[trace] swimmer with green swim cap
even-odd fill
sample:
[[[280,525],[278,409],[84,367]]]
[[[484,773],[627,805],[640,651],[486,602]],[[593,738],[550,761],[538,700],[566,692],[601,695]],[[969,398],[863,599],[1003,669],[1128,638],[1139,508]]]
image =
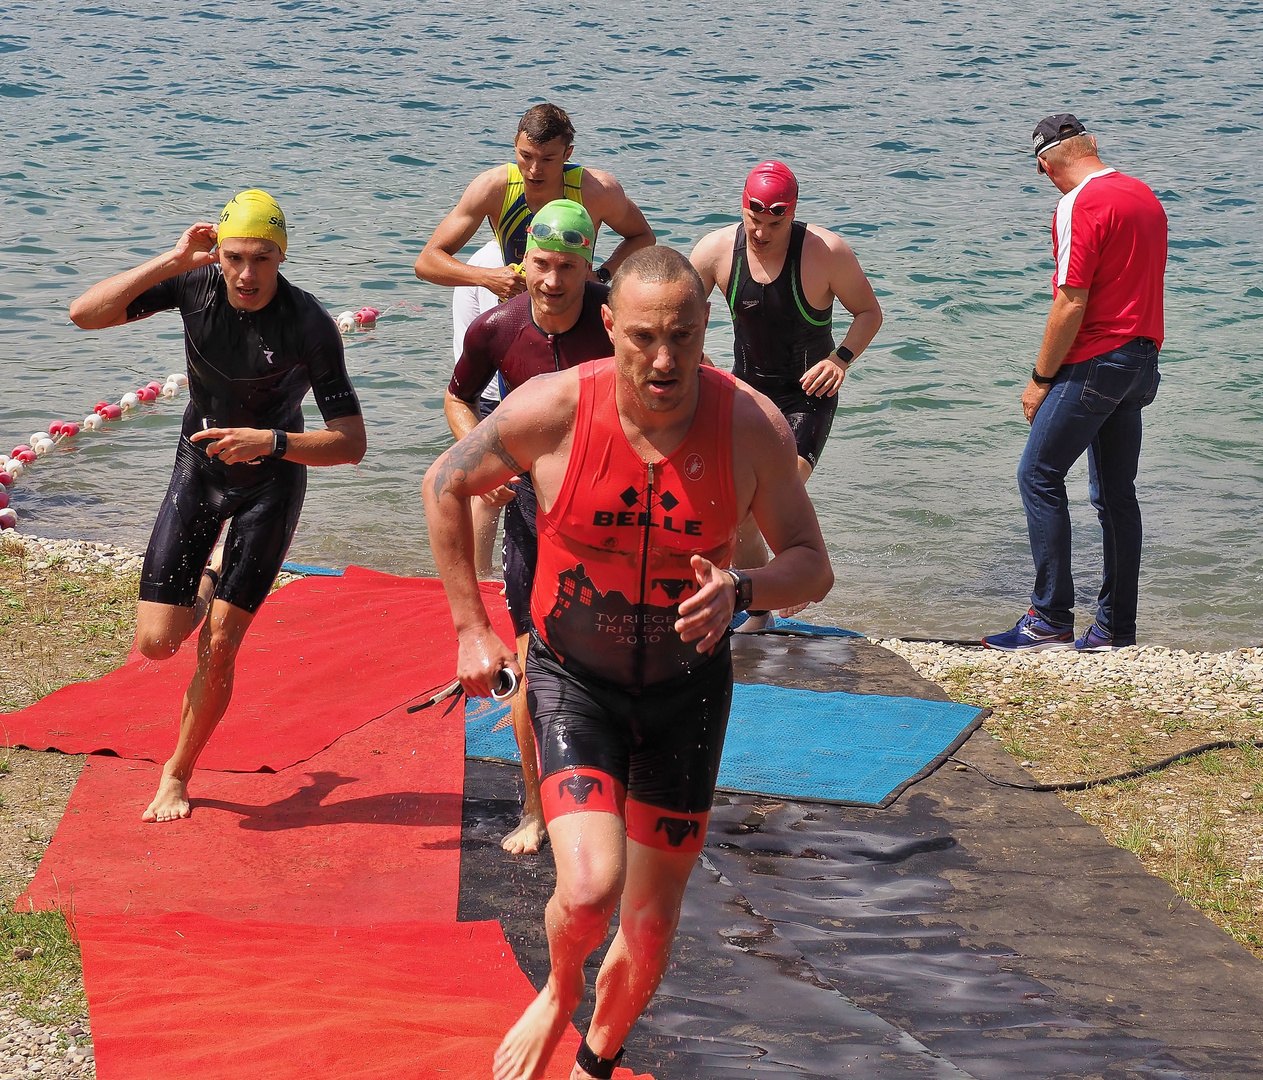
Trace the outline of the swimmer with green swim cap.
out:
[[[284,256],[288,240],[285,216],[278,203],[267,193],[258,189],[249,189],[239,193],[230,200],[222,210],[217,228],[218,241],[234,238],[247,238],[268,240],[276,244]]]
[[[593,262],[595,238],[595,229],[591,218],[582,205],[569,199],[560,199],[548,203],[535,214],[532,223],[527,229],[526,252],[537,248],[581,255],[589,265]]]

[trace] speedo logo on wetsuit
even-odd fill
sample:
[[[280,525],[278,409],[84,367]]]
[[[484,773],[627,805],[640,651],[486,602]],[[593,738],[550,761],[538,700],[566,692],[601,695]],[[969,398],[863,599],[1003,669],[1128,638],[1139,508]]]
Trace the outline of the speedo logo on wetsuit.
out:
[[[608,681],[633,689],[683,675],[705,660],[674,631],[679,602],[697,590],[696,578],[689,561],[697,553],[722,566],[729,562],[737,527],[731,460],[731,429],[734,383],[728,374],[701,368],[701,395],[691,429],[681,446],[664,461],[647,463],[630,447],[616,412],[613,359],[582,365],[572,453],[565,479],[552,508],[538,516],[539,550],[532,604],[534,625],[564,664],[571,662]]]

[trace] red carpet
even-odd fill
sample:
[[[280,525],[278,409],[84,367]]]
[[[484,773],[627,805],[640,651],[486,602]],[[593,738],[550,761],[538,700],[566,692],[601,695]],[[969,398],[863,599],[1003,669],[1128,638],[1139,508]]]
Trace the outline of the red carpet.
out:
[[[316,927],[247,922],[221,922],[202,915],[180,914],[149,918],[78,917],[86,985],[91,1003],[98,1076],[104,1080],[255,1080],[450,1078],[454,1080],[489,1080],[495,1047],[535,994],[495,923],[381,925],[372,927]],[[558,1080],[568,1077],[579,1039],[571,1029],[546,1076]]]
[[[314,1077],[487,1079],[494,1049],[535,994],[495,923],[457,923],[464,760],[464,708],[440,706],[409,716],[405,703],[454,677],[456,639],[440,584],[352,570],[342,579],[310,579],[287,586],[266,602],[243,647],[233,704],[192,779],[192,818],[161,826],[140,822],[170,748],[194,650],[162,665],[136,661],[100,681],[68,688],[5,720],[15,743],[75,752],[108,748],[124,757],[90,757],[36,877],[17,907],[63,907],[79,933],[100,1080],[282,1080]],[[578,1038],[572,1029],[546,1076],[568,1077]],[[486,592],[498,630],[512,641],[497,587]]]
[[[306,762],[277,774],[196,772],[190,787],[192,818],[164,825],[144,824],[139,816],[154,794],[160,770],[157,764],[91,756],[28,893],[38,907],[67,906],[72,895],[76,913],[147,915],[190,911],[219,918],[340,925],[411,920],[455,921],[457,909],[463,765],[463,708],[444,713],[441,705],[412,716],[401,706],[378,721],[356,730]]]
[[[456,640],[442,586],[436,579],[400,578],[352,567],[340,578],[306,578],[284,587],[265,602],[246,637],[239,656],[233,702],[202,757],[202,768],[237,771],[278,770],[309,758],[339,737],[454,676]],[[164,762],[174,746],[181,702],[196,663],[195,641],[189,640],[175,657],[165,662],[146,661],[135,652],[124,667],[96,681],[68,686],[4,720],[13,745],[79,754],[107,750],[125,758]],[[498,630],[513,641],[498,586],[485,585],[486,598]]]

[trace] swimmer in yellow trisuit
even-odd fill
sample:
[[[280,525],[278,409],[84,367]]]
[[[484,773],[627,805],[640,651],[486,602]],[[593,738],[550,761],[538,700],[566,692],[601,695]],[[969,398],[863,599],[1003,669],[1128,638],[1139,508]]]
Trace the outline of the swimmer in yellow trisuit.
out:
[[[553,200],[570,199],[585,207],[598,233],[603,223],[624,238],[606,260],[591,271],[593,279],[606,282],[628,254],[655,243],[654,233],[637,205],[627,196],[619,182],[607,172],[570,164],[575,130],[566,112],[553,104],[539,104],[526,111],[520,122],[514,145],[515,161],[484,171],[469,184],[455,208],[442,219],[415,262],[415,273],[420,279],[444,286],[481,285],[505,300],[524,291],[525,283],[513,264],[520,264],[525,254],[527,231],[536,212]],[[472,239],[485,219],[501,247],[504,265],[497,267],[470,266],[454,256]]]

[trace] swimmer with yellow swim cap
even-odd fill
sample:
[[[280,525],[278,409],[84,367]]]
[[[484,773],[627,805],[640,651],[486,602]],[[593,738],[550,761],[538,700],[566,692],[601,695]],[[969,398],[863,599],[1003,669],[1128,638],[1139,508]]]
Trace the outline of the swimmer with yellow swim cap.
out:
[[[163,767],[155,796],[141,815],[145,822],[168,823],[190,816],[189,784],[200,755],[228,707],[232,694],[235,662],[244,637],[270,591],[292,540],[305,494],[307,467],[358,463],[365,453],[366,437],[358,399],[346,372],[341,334],[323,303],[279,274],[288,242],[284,213],[267,193],[248,189],[228,201],[217,223],[201,221],[186,230],[171,250],[95,284],[71,304],[70,318],[83,329],[104,329],[174,311],[182,315],[189,394],[168,491],[160,505],[141,572],[135,646],[149,660],[169,659],[201,627],[196,650],[196,671],[181,707],[175,750]],[[301,404],[310,391],[325,423],[308,427]]]
[[[220,242],[230,238],[248,238],[268,240],[276,244],[284,256],[288,240],[285,216],[278,203],[267,193],[258,189],[250,189],[239,193],[230,200],[222,210],[217,228],[217,237]]]
[[[214,233],[230,305],[239,310],[257,311],[267,306],[276,295],[280,263],[285,260],[288,240],[285,216],[278,203],[265,191],[250,189],[237,194],[224,206]]]

